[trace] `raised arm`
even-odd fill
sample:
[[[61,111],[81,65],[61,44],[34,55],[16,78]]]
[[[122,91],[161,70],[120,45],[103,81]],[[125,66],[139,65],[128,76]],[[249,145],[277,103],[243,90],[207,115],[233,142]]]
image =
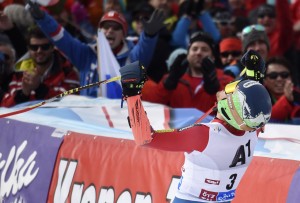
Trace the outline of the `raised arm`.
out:
[[[120,69],[122,86],[123,90],[123,100],[127,100],[128,110],[128,118],[129,124],[132,129],[135,141],[139,145],[143,145],[154,148],[171,151],[181,151],[190,152],[194,150],[203,151],[207,145],[209,132],[209,127],[202,125],[193,125],[186,128],[180,129],[159,130],[155,131],[151,126],[145,110],[142,104],[140,93],[146,79],[146,71],[144,67],[137,62],[133,63],[125,66]]]

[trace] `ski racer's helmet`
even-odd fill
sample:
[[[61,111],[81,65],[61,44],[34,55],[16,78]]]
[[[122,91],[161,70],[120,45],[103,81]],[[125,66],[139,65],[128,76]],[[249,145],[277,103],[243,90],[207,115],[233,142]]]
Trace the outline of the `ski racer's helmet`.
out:
[[[239,130],[249,131],[253,131],[264,126],[269,120],[271,116],[272,105],[271,100],[269,94],[264,86],[258,82],[253,80],[240,80],[228,84],[225,88],[226,98],[218,101],[217,105],[218,111],[229,124],[235,128]]]

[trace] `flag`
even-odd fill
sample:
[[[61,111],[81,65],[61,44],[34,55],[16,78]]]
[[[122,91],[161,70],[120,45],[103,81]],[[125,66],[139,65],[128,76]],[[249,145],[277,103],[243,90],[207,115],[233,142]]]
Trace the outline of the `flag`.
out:
[[[97,40],[98,68],[99,78],[100,80],[104,80],[109,79],[116,76],[120,76],[120,71],[119,73],[120,66],[113,53],[112,52],[111,48],[106,38],[103,33],[99,29],[98,31]],[[100,86],[100,95],[104,97],[111,98],[121,98],[122,92],[121,84],[120,81],[115,81],[117,82],[113,82],[103,85]]]

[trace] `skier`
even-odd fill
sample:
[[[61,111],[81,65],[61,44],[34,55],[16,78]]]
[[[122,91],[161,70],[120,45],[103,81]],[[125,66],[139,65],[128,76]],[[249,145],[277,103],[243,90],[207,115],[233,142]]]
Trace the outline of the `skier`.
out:
[[[216,92],[217,102],[214,109],[217,112],[215,117],[210,123],[197,123],[180,129],[158,130],[154,130],[151,126],[148,118],[141,101],[141,90],[146,80],[145,68],[137,61],[120,69],[121,75],[121,81],[123,89],[123,98],[127,103],[129,116],[128,120],[134,136],[135,141],[138,145],[170,151],[180,151],[185,153],[185,160],[182,170],[182,176],[173,203],[225,202],[229,202],[234,199],[237,187],[252,159],[255,146],[257,142],[259,132],[263,131],[264,126],[270,119],[272,106],[270,97],[264,86],[258,82],[264,68],[261,57],[254,52],[247,52],[243,59],[246,66],[246,76],[241,79],[228,84],[223,91]]]

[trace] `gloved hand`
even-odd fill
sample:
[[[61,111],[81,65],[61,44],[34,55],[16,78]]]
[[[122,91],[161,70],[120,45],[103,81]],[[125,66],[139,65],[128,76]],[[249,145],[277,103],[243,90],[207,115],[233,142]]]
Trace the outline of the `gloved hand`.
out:
[[[197,18],[197,17],[203,9],[204,7],[204,0],[198,0],[196,3],[195,0],[187,0],[183,2],[182,3],[181,8],[183,11],[183,13],[191,17],[196,18]]]
[[[157,34],[165,25],[164,24],[165,17],[164,12],[163,10],[156,9],[152,14],[149,20],[147,21],[144,20],[146,19],[142,19],[142,23],[144,28],[145,35],[146,34],[149,36],[153,36]]]
[[[262,79],[263,79],[265,72],[265,64],[264,60],[260,55],[259,53],[253,50],[250,50],[246,52],[241,59],[241,62],[244,67],[248,70],[246,70],[246,74],[244,77],[248,79],[259,81]]]
[[[33,18],[37,20],[44,18],[45,14],[45,12],[44,11],[40,9],[40,5],[34,1],[30,0],[27,0],[25,9],[29,10],[30,13]]]
[[[220,85],[219,81],[217,77],[216,68],[214,63],[209,57],[205,57],[202,61],[202,68],[204,85],[203,86],[205,91],[209,94],[215,94],[219,91]]]
[[[139,61],[137,61],[130,64],[124,66],[120,68],[121,80],[121,82],[123,90],[123,98],[125,101],[127,97],[133,96],[141,94],[141,91],[146,80],[147,80],[146,71],[145,67],[140,64]]]
[[[188,62],[186,58],[187,55],[185,54],[181,54],[177,56],[174,61],[170,68],[170,72],[168,76],[165,80],[164,83],[164,87],[169,90],[173,90],[176,89],[179,79],[181,78],[186,71],[188,66]]]

